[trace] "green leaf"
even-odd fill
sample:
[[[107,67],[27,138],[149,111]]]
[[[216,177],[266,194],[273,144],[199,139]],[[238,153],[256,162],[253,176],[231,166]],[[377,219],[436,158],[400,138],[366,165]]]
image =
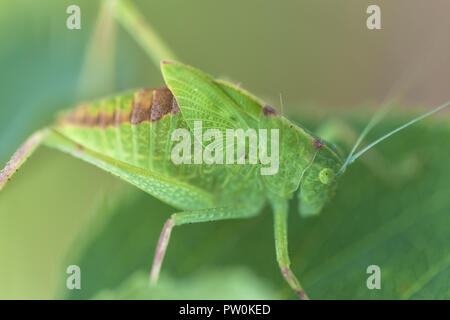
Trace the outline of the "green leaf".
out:
[[[209,296],[213,295],[214,299],[274,299],[278,298],[277,294],[272,285],[255,276],[253,272],[246,268],[235,267],[235,268],[211,270],[181,279],[172,278],[163,274],[156,287],[149,287],[149,281],[148,274],[142,271],[134,274],[117,288],[112,290],[105,290],[94,296],[93,299],[183,299],[187,297],[190,299],[204,299]]]

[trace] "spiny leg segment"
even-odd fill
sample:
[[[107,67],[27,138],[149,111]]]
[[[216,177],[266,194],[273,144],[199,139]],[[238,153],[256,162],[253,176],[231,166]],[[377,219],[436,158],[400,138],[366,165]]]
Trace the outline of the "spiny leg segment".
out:
[[[156,284],[164,257],[169,241],[171,232],[174,226],[178,226],[190,223],[205,222],[215,221],[228,219],[249,218],[259,213],[260,208],[251,207],[247,205],[238,205],[236,206],[223,207],[181,212],[172,214],[165,224],[161,233],[156,249],[151,272],[150,277],[150,282],[152,285]]]

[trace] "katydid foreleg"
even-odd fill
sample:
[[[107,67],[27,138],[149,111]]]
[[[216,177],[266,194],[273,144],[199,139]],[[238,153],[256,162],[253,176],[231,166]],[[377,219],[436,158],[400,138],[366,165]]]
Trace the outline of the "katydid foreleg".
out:
[[[280,198],[270,198],[274,216],[274,228],[275,240],[276,258],[283,276],[294,291],[304,300],[308,300],[308,297],[294,274],[290,268],[290,261],[288,253],[287,225],[288,207],[288,200]]]

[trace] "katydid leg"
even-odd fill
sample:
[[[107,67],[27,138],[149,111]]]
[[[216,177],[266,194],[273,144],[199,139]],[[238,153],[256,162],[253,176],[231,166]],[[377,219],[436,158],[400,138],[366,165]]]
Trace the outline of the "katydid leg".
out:
[[[150,277],[150,284],[156,284],[168,244],[173,227],[191,223],[216,221],[228,219],[234,219],[245,218],[253,216],[259,212],[259,208],[251,208],[247,205],[239,205],[235,206],[223,207],[181,212],[172,214],[165,224],[161,233],[156,249],[151,272]]]
[[[0,190],[2,190],[5,185],[11,177],[20,167],[35,150],[40,145],[47,135],[48,131],[47,129],[43,129],[32,134],[20,147],[14,154],[4,168],[0,172]]]
[[[274,227],[275,241],[276,257],[283,276],[292,289],[304,300],[308,300],[308,297],[294,274],[290,268],[290,261],[288,253],[287,227],[288,205],[288,199],[271,199],[271,201],[274,213]]]

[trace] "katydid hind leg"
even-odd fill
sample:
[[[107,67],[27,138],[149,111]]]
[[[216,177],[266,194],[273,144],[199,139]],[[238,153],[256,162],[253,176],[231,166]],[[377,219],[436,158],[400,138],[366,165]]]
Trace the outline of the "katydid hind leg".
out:
[[[292,289],[299,295],[301,299],[305,300],[309,299],[297,278],[290,268],[290,261],[288,253],[287,225],[288,207],[288,199],[276,199],[272,198],[271,202],[274,213],[274,225],[275,241],[276,257],[283,276]]]
[[[36,149],[43,141],[47,137],[48,129],[42,129],[32,134],[19,148],[13,155],[6,165],[0,172],[0,192],[6,184],[14,174],[32,154]]]
[[[168,244],[173,227],[191,223],[219,221],[220,220],[246,218],[251,217],[259,213],[259,208],[246,205],[237,205],[235,206],[223,207],[181,212],[172,214],[170,218],[166,222],[162,230],[156,249],[150,276],[150,282],[152,285],[156,284]]]

